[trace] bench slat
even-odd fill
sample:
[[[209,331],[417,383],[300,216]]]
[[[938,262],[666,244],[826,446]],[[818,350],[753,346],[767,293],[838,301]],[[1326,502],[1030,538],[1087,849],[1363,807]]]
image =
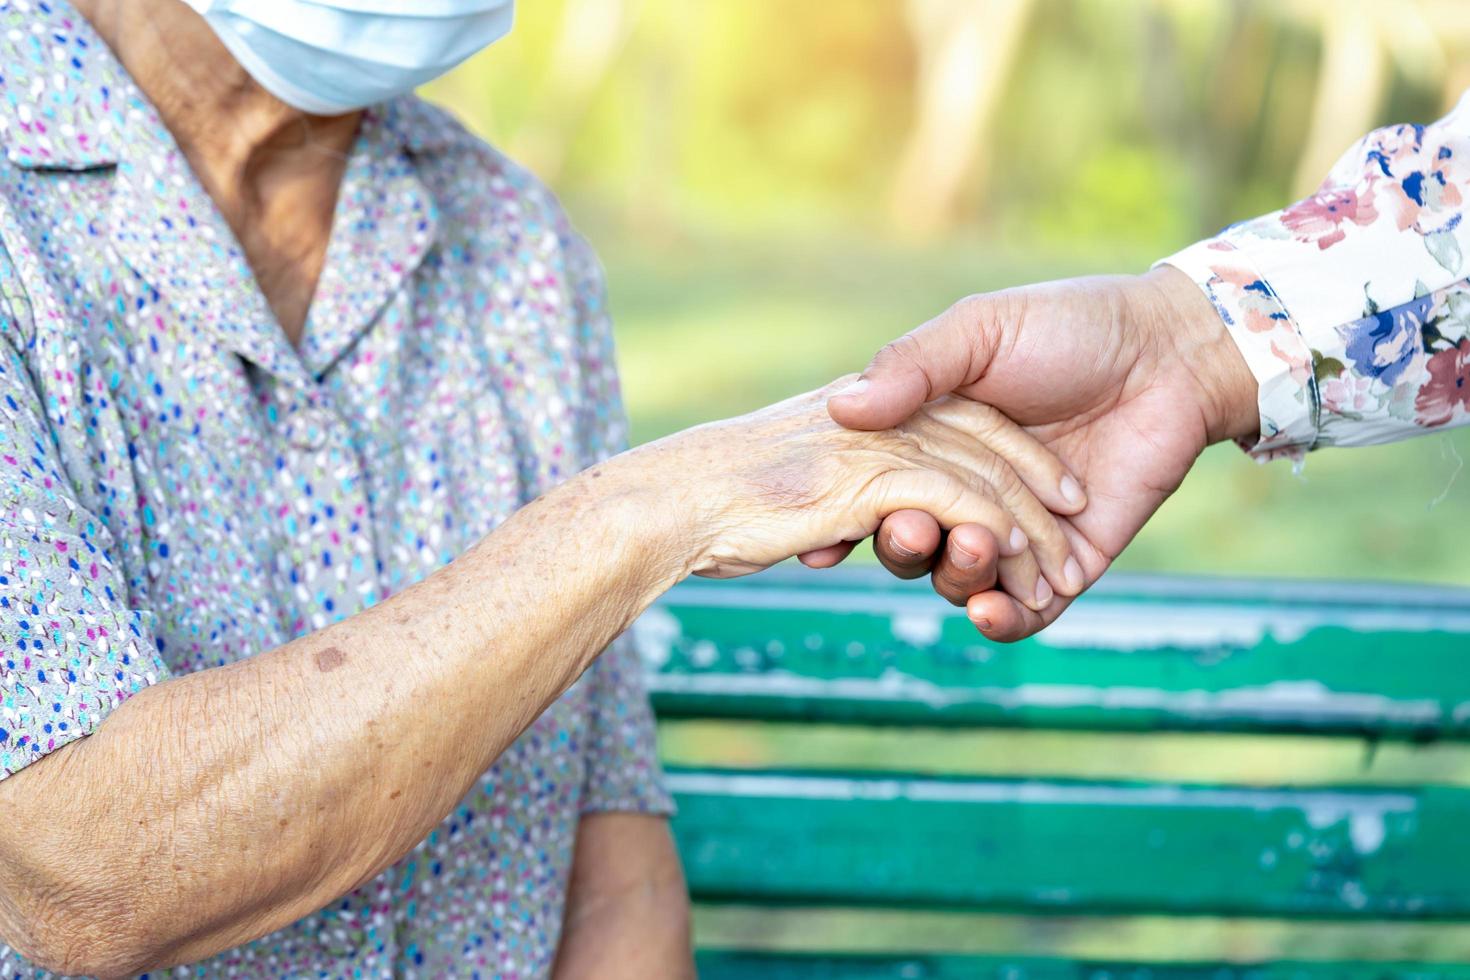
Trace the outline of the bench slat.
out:
[[[904,775],[683,769],[668,774],[680,810],[673,825],[695,899],[753,904],[872,905],[1063,913],[1153,913],[1296,917],[1470,919],[1470,849],[1463,844],[1470,821],[1470,790],[1452,787],[1264,789],[1143,783],[921,777]]]
[[[882,724],[1349,734],[1380,738],[1470,740],[1470,590],[1435,588],[1113,576],[1088,593],[1049,630],[1015,645],[990,644],[923,582],[903,583],[871,570],[811,572],[780,570],[733,582],[690,581],[673,591],[634,627],[659,716],[668,718],[730,718]]]
[[[1295,961],[1256,965],[1217,963],[1176,963],[1085,961],[1042,958],[947,955],[837,955],[727,951],[702,951],[697,958],[700,980],[966,980],[1470,980],[1470,966],[1395,962]]]

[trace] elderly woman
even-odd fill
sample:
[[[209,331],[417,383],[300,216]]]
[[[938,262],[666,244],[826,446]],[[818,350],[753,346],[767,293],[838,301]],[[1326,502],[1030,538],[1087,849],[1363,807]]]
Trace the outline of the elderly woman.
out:
[[[438,112],[402,94],[503,31],[508,13],[495,3],[282,0],[193,10],[177,0],[15,0],[0,6],[0,135],[0,699],[0,975],[129,974],[191,962],[193,976],[546,976],[663,977],[689,973],[686,904],[636,661],[614,638],[660,593],[689,573],[734,575],[869,535],[894,510],[913,507],[952,531],[935,581],[954,599],[965,569],[1001,560],[1001,583],[1039,608],[1080,588],[1056,514],[1082,508],[1076,485],[1039,446],[994,412],[964,401],[936,403],[895,432],[851,432],[828,420],[820,392],[605,460],[624,440],[599,270],[544,189]]]

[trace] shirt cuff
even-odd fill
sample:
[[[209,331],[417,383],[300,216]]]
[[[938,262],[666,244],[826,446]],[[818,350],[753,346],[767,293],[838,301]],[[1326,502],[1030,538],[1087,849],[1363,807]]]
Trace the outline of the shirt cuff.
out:
[[[1192,279],[1212,302],[1259,385],[1260,435],[1255,441],[1243,440],[1240,445],[1259,463],[1285,457],[1298,461],[1317,443],[1320,430],[1320,399],[1311,349],[1302,336],[1301,329],[1269,281],[1261,275],[1251,257],[1233,242],[1223,237],[1200,241],[1155,264],[1173,266]]]

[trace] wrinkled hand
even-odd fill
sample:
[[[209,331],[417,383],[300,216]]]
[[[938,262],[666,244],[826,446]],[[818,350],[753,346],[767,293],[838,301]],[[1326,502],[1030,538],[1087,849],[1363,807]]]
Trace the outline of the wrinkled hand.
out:
[[[1081,479],[1088,501],[1085,510],[1061,521],[1089,584],[1096,580],[1179,484],[1204,448],[1214,441],[1250,435],[1258,426],[1255,381],[1215,310],[1194,284],[1170,266],[1143,275],[1065,280],[968,298],[880,351],[856,384],[828,401],[833,419],[855,429],[880,429],[896,424],[928,401],[951,392],[992,405],[1023,425]],[[1039,609],[995,588],[994,561],[983,561],[968,568],[962,582],[971,589],[967,613],[987,637],[1008,641],[1026,637],[1054,620],[1070,602],[1062,596]],[[933,555],[942,542],[940,529],[928,515],[908,511],[888,516],[875,539],[879,558],[895,573],[911,577],[951,564],[956,542],[967,543],[980,535],[965,527],[949,532],[949,547],[936,565]],[[835,564],[848,549],[829,548],[803,558],[810,564]],[[957,588],[952,570],[938,586],[947,595]]]
[[[1008,590],[1042,609],[1053,593],[1076,595],[1085,582],[1056,513],[1076,513],[1084,501],[1067,502],[1057,491],[1066,475],[1055,457],[992,406],[960,398],[935,400],[881,431],[848,430],[834,422],[826,409],[830,396],[854,378],[744,416],[683,431],[618,458],[643,480],[676,488],[692,548],[688,570],[714,578],[747,574],[805,552],[868,537],[890,513],[913,508],[946,529],[966,525],[1000,543],[991,557],[992,572]]]

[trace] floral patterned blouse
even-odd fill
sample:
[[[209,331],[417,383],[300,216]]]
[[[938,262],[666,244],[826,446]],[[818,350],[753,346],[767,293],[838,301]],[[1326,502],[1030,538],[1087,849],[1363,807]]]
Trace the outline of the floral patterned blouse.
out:
[[[228,229],[152,108],[97,36],[63,0],[0,0],[0,538],[0,777],[95,730],[126,697],[177,675],[229,664],[356,613],[446,564],[530,499],[623,444],[624,434],[600,271],[545,188],[436,110],[407,98],[366,114],[344,175],[325,265],[299,350],[285,340]],[[511,746],[437,830],[379,878],[287,929],[174,974],[207,977],[542,977],[556,950],[577,820],[591,810],[667,811],[637,659],[618,643]],[[44,976],[0,944],[0,977]]]
[[[1260,384],[1260,440],[1247,448],[1258,458],[1296,457],[1317,446],[1378,444],[1470,421],[1470,225],[1465,220],[1470,187],[1470,97],[1469,93],[1450,114],[1432,125],[1399,125],[1373,131],[1340,158],[1316,194],[1283,210],[1234,226],[1165,260],[1190,275],[1211,298]]]

